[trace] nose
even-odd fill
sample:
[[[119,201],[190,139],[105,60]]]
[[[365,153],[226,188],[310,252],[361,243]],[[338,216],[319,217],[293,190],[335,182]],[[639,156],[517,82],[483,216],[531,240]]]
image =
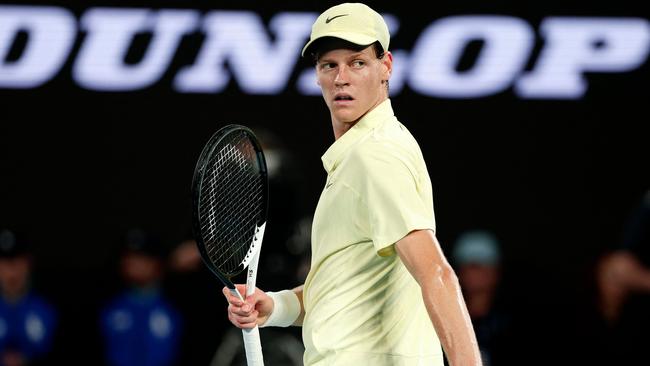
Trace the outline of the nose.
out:
[[[348,84],[348,78],[347,67],[344,65],[340,66],[339,65],[338,71],[335,78],[335,85],[338,87],[343,86]]]

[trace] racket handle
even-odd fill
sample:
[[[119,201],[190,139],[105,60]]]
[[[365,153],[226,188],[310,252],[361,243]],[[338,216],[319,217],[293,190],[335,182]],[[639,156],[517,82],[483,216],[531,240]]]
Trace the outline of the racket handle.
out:
[[[259,333],[259,329],[257,326],[251,329],[242,329],[247,362],[247,366],[262,366],[264,365],[261,345]]]
[[[247,364],[249,366],[264,366],[260,337],[259,333],[259,329],[256,325],[253,329],[242,329],[245,350],[246,354]],[[231,293],[236,296],[241,300],[244,301],[244,299],[240,293],[234,288],[230,288]]]

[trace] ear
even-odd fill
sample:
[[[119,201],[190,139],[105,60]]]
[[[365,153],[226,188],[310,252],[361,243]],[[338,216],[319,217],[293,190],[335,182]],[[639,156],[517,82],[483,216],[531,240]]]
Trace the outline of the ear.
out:
[[[391,76],[392,72],[392,65],[393,57],[391,52],[390,51],[386,51],[381,61],[383,66],[382,75],[382,80],[389,80]]]

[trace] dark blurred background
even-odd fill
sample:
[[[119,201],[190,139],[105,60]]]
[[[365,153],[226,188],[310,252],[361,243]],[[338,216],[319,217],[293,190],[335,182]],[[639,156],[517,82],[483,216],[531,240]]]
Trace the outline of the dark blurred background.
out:
[[[327,108],[319,95],[308,95],[296,85],[310,63],[297,57],[309,33],[284,58],[296,58],[287,71],[276,65],[279,53],[242,51],[243,59],[228,58],[214,63],[232,78],[218,91],[184,92],[176,84],[179,73],[194,64],[208,39],[200,24],[211,11],[232,10],[258,16],[269,48],[280,38],[269,25],[275,17],[286,12],[318,14],[335,2],[300,1],[246,2],[168,1],[1,1],[0,13],[18,10],[28,13],[49,5],[69,13],[74,21],[74,40],[60,67],[36,86],[15,86],[8,65],[19,63],[33,38],[24,26],[14,33],[0,22],[0,200],[0,226],[22,233],[18,240],[30,241],[34,260],[33,287],[52,301],[61,316],[51,360],[72,364],[102,364],[102,337],[97,329],[99,308],[124,284],[116,269],[124,232],[136,226],[158,235],[170,256],[190,235],[190,186],[195,162],[203,145],[217,129],[231,123],[247,125],[259,134],[277,168],[272,178],[270,212],[258,285],[273,290],[299,285],[308,251],[308,222],[326,178],[319,158],[333,141]],[[391,42],[392,51],[410,55],[434,22],[464,16],[512,17],[521,21],[534,37],[521,69],[513,73],[508,84],[480,95],[427,94],[421,84],[431,80],[404,70],[403,82],[391,82],[393,107],[399,120],[405,124],[420,143],[433,183],[438,236],[447,254],[461,233],[475,229],[489,230],[499,238],[503,256],[503,294],[518,316],[518,339],[525,339],[525,356],[560,364],[573,364],[568,358],[554,358],[561,349],[583,361],[591,341],[585,340],[582,316],[594,307],[592,269],[600,255],[621,245],[625,224],[649,187],[647,122],[649,25],[647,12],[640,1],[550,1],[522,2],[494,1],[424,2],[368,2],[400,25]],[[160,76],[137,88],[88,86],[73,76],[80,51],[92,38],[80,19],[94,7],[152,10],[151,18],[161,9],[189,9],[197,12],[196,29],[182,35]],[[517,80],[541,67],[540,56],[570,34],[553,41],[546,37],[542,23],[552,17],[601,20],[606,35],[611,19],[635,23],[631,31],[642,41],[621,46],[638,48],[637,63],[626,66],[584,66],[585,91],[569,97],[560,93],[529,97],[516,89]],[[229,329],[219,281],[200,266],[169,267],[164,280],[165,290],[185,318],[183,349],[176,363],[186,365],[208,364]],[[287,78],[276,91],[252,92],[233,69],[247,61],[259,62],[265,73],[284,73]],[[450,73],[470,75],[487,51],[485,40],[477,36],[460,44]],[[137,67],[152,46],[153,32],[146,25],[131,37],[128,50],[120,62]],[[611,38],[596,36],[588,46],[605,53],[619,46]],[[498,62],[487,66],[486,76],[503,73]],[[416,67],[413,57],[404,57],[403,70]],[[566,48],[555,56],[572,61]],[[233,27],[232,37],[246,38]],[[565,78],[551,79],[562,87]],[[251,83],[263,79],[253,74]]]

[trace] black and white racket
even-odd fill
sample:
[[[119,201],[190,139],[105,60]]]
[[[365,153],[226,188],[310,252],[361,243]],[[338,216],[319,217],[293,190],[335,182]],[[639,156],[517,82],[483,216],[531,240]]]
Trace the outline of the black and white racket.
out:
[[[204,263],[230,290],[233,294],[243,300],[242,296],[237,290],[231,279],[248,267],[246,286],[246,297],[255,292],[258,261],[267,218],[268,194],[268,181],[266,163],[260,143],[249,128],[239,125],[229,125],[217,131],[206,144],[198,160],[193,177],[192,190],[193,229],[195,238]],[[258,327],[242,330],[248,365],[259,366],[264,365]]]

